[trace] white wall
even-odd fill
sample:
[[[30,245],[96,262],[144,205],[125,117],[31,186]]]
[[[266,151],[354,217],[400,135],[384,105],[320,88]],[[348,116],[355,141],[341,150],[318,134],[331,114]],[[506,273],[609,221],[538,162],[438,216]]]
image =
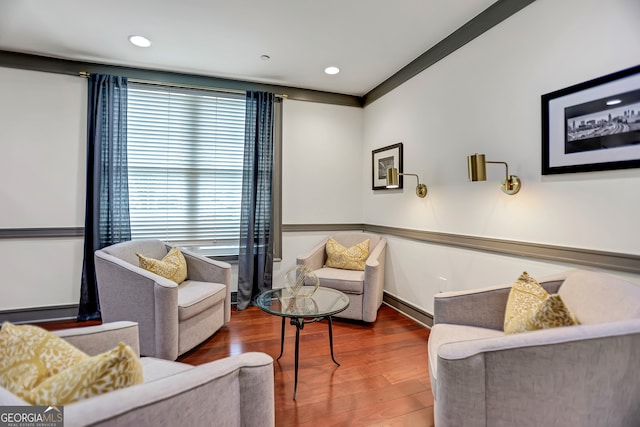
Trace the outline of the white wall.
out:
[[[286,224],[343,223],[360,223],[362,219],[362,203],[363,193],[361,188],[363,113],[362,108],[288,100],[284,100],[283,112],[282,221]]]
[[[86,81],[77,77],[4,68],[0,68],[0,152],[0,228],[83,227],[84,219],[86,115]],[[0,240],[0,258],[3,272],[0,276],[0,310],[77,303],[79,296],[83,241],[82,237],[59,239]]]
[[[290,100],[285,100],[283,108],[282,210],[282,224],[327,224],[362,223],[362,202],[363,194],[360,178],[362,174],[362,156],[363,110],[359,108]],[[296,257],[308,250],[325,236],[321,233],[283,233],[282,250],[282,261],[274,265],[273,287],[283,287],[286,271],[295,265]]]
[[[640,208],[640,169],[541,177],[541,95],[638,64],[640,49],[639,2],[635,0],[612,0],[605,3],[595,0],[538,0],[364,109],[364,152],[398,142],[404,142],[404,171],[419,174],[430,190],[428,196],[420,200],[414,194],[415,180],[406,178],[404,191],[370,191],[370,159],[363,155],[363,222],[373,224],[634,254],[640,254],[637,237],[640,233],[636,213]],[[574,267],[391,238],[389,248],[390,261],[386,290],[431,312],[433,294],[441,290],[466,289],[478,286],[512,282],[522,270],[528,270],[534,277]],[[467,182],[466,156],[476,152],[485,153],[488,160],[508,161],[511,173],[521,177],[523,186],[519,194],[510,197],[499,190],[499,181],[505,175],[502,167],[489,165],[487,182]]]

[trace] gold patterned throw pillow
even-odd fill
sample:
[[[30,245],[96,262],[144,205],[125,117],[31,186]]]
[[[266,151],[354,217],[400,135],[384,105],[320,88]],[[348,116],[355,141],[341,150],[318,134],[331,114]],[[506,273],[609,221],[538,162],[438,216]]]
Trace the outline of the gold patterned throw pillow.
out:
[[[327,256],[326,267],[353,270],[364,270],[366,261],[369,255],[369,248],[370,238],[351,247],[347,248],[339,243],[334,239],[330,237],[326,244],[326,250]]]
[[[130,347],[120,342],[116,348],[101,354],[89,358],[45,380],[29,392],[25,400],[34,405],[65,405],[80,400],[137,384],[141,384],[143,380],[143,372],[141,363],[138,357]]]
[[[173,247],[161,260],[146,257],[137,252],[136,254],[139,259],[139,266],[144,269],[159,275],[180,284],[187,278],[187,265],[184,256],[177,247]]]
[[[504,333],[509,334],[563,326],[569,326],[578,324],[558,294],[551,295],[533,278],[529,276],[527,272],[523,272],[513,285],[510,291],[506,308],[504,324]]]
[[[15,325],[5,321],[0,332],[0,385],[19,397],[24,399],[29,391],[49,377],[67,369],[73,365],[89,358],[86,354],[56,335],[39,327],[31,325]]]

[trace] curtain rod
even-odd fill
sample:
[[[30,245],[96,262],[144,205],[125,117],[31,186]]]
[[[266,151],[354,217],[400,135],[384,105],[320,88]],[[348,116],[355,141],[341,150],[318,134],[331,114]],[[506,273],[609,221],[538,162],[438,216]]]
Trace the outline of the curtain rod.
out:
[[[163,82],[159,81],[155,81],[132,78],[128,78],[128,81],[135,83],[152,85],[161,86],[166,86],[187,89],[194,89],[226,93],[235,94],[246,94],[246,91],[242,90],[219,88],[212,87],[206,86],[201,86],[184,84]],[[87,78],[91,75],[89,74],[91,73],[84,71],[79,72],[80,77]],[[287,99],[289,97],[285,94],[274,94],[275,97]]]

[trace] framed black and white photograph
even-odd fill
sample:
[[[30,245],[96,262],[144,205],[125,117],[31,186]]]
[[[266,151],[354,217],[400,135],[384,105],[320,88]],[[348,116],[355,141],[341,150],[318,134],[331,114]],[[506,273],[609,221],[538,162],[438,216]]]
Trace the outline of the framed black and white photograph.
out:
[[[640,65],[632,68],[624,70],[547,94],[542,96],[542,175],[634,168],[640,167]]]
[[[386,185],[387,169],[392,168],[397,168],[399,173],[403,172],[403,143],[398,143],[389,146],[377,149],[372,151],[372,190],[382,190],[387,189]],[[399,176],[399,188],[403,188],[403,181],[402,176]]]

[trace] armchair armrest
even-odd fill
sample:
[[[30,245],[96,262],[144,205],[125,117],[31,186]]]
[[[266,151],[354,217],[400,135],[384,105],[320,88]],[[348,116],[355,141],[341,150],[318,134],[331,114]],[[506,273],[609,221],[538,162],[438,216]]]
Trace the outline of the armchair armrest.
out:
[[[438,351],[438,356],[448,360],[463,359],[477,354],[489,352],[515,350],[521,351],[528,348],[547,346],[558,344],[565,344],[594,339],[640,334],[640,319],[633,319],[623,321],[598,324],[566,326],[506,335],[499,337],[453,342],[442,345]]]
[[[225,262],[212,259],[184,250],[183,249],[182,253],[187,263],[188,278],[191,280],[219,283],[228,286],[230,285],[231,272],[231,265]]]
[[[311,250],[297,258],[296,263],[298,265],[305,265],[314,270],[322,268],[324,264],[325,260],[325,248],[327,239],[324,240],[311,249]]]
[[[127,321],[119,321],[94,326],[73,328],[54,331],[54,333],[91,356],[99,354],[109,350],[117,346],[119,342],[123,342],[128,345],[139,355],[138,323]]]
[[[275,422],[273,358],[263,353],[244,353],[239,355],[207,363],[165,378],[115,391],[96,397],[84,400],[65,406],[65,426],[133,425],[140,424],[142,419],[147,425],[180,425],[197,426],[220,425],[273,426]]]
[[[386,255],[386,240],[381,238],[379,242],[376,246],[370,253],[366,261],[365,266],[365,272],[367,268],[377,268],[382,264],[385,259]]]
[[[382,302],[383,294],[386,253],[386,240],[381,238],[379,242],[376,246],[370,253],[365,264],[364,290],[363,295],[363,321],[368,322],[373,322],[377,317],[377,312]]]

